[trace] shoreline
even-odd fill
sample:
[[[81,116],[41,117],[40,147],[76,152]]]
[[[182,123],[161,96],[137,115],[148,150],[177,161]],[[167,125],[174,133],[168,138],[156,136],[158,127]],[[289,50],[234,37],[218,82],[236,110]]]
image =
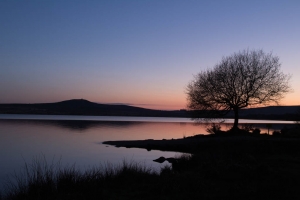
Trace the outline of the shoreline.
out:
[[[141,140],[129,140],[109,141],[105,141],[101,143],[104,144],[109,145],[117,147],[134,148],[138,148],[145,149],[149,151],[154,150],[166,151],[170,151],[182,153],[195,153],[199,152],[200,146],[207,146],[208,144],[215,145],[228,145],[238,143],[262,143],[266,142],[270,143],[293,142],[300,142],[300,138],[277,137],[277,136],[268,135],[262,134],[264,135],[239,135],[229,136],[223,135],[225,136],[213,135],[197,135],[184,138],[176,139],[167,139],[155,140],[151,139]]]
[[[123,161],[122,165],[115,167],[108,165],[104,168],[100,166],[81,173],[73,166],[62,169],[59,165],[50,165],[38,160],[33,162],[19,180],[19,184],[11,188],[0,200],[23,199],[70,199],[75,200],[84,198],[89,199],[216,199],[297,199],[300,194],[299,188],[300,180],[300,137],[291,137],[249,134],[229,135],[198,135],[181,139],[157,140],[137,140],[107,141],[102,144],[131,148],[143,148],[149,150],[173,151],[187,153],[191,155],[184,154],[171,158],[161,157],[153,161],[160,162],[167,161],[173,165],[169,167],[163,167],[158,174],[149,168],[136,163]]]

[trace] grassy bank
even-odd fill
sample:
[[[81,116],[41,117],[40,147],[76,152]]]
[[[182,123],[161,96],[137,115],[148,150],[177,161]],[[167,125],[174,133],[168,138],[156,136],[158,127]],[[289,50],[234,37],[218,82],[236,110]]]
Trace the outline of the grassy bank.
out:
[[[49,164],[43,159],[38,159],[29,164],[26,164],[24,171],[12,179],[12,182],[8,183],[2,199],[47,199],[51,200],[56,199],[117,199],[121,197],[125,199],[130,199],[135,196],[139,196],[149,185],[155,185],[159,174],[155,172],[152,169],[136,163],[124,161],[121,165],[115,166],[109,164],[88,169],[85,171],[80,171],[74,166],[68,166],[62,167],[60,163],[53,164]]]
[[[113,166],[109,165],[92,168],[83,172],[77,170],[74,166],[62,167],[58,164],[48,164],[42,160],[37,160],[26,167],[25,173],[18,178],[18,185],[11,186],[6,192],[2,199],[92,199],[193,199],[197,198],[208,199],[298,199],[300,195],[300,140],[296,138],[289,138],[265,136],[258,136],[252,137],[240,136],[220,137],[202,136],[197,138],[197,142],[192,143],[192,156],[183,155],[176,159],[171,168],[166,167],[159,172],[155,172],[149,168],[132,162],[124,162],[119,166]],[[178,143],[170,148],[181,148],[180,145],[187,145],[183,143]]]

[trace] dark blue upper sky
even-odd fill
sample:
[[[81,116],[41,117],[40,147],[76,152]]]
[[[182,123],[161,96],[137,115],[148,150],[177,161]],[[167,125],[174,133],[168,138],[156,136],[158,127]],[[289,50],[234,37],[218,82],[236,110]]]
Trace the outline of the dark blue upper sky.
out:
[[[237,0],[201,1],[192,0],[186,1],[180,0],[130,0],[124,1],[118,0],[100,1],[58,0],[46,1],[35,0],[21,1],[1,0],[0,5],[0,85],[1,103],[19,102],[17,103],[50,102],[76,98],[84,98],[95,102],[112,103],[128,103],[148,107],[165,109],[184,108],[186,103],[185,87],[195,74],[204,69],[212,67],[224,57],[244,49],[262,49],[266,52],[272,51],[274,55],[278,55],[282,64],[282,71],[294,75],[291,82],[294,93],[289,94],[281,103],[286,104],[299,104],[300,86],[300,19],[300,0],[259,0],[243,1]]]

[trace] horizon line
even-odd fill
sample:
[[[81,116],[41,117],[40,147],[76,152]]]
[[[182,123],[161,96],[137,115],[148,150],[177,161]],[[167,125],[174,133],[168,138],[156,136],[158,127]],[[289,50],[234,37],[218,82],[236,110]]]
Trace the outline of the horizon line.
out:
[[[41,104],[54,103],[58,103],[66,101],[77,100],[84,100],[90,102],[99,104],[112,105],[121,105],[132,106],[146,109],[159,110],[169,111],[174,110],[189,110],[185,108],[175,109],[159,109],[147,108],[147,105],[148,106],[152,106],[171,107],[176,107],[171,105],[152,104],[134,103],[109,103],[105,102],[91,101],[86,99],[80,98],[73,98],[75,99],[70,99],[58,101],[49,102],[45,102],[27,103],[15,103],[17,102],[11,103],[0,103],[1,104]],[[300,106],[299,104],[297,105],[284,105],[278,104],[280,105],[267,105],[256,107],[247,107],[242,109],[257,108],[267,107],[276,106]],[[146,107],[144,107],[145,105]]]

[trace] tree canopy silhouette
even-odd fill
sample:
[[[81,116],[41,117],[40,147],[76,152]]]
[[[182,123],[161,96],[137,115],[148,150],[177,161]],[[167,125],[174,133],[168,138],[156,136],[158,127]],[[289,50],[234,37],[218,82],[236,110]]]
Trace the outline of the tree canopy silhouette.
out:
[[[271,52],[267,54],[260,50],[244,50],[227,57],[223,57],[220,63],[216,64],[213,69],[204,70],[197,74],[187,87],[187,97],[188,103],[187,107],[191,110],[199,113],[206,114],[201,116],[199,115],[193,116],[193,120],[200,120],[204,116],[210,119],[226,115],[230,111],[234,111],[234,124],[232,129],[238,129],[239,111],[240,109],[252,106],[263,105],[274,103],[278,104],[279,102],[290,89],[289,83],[290,75],[285,74],[280,71],[281,65],[279,61],[279,57],[273,56]]]

